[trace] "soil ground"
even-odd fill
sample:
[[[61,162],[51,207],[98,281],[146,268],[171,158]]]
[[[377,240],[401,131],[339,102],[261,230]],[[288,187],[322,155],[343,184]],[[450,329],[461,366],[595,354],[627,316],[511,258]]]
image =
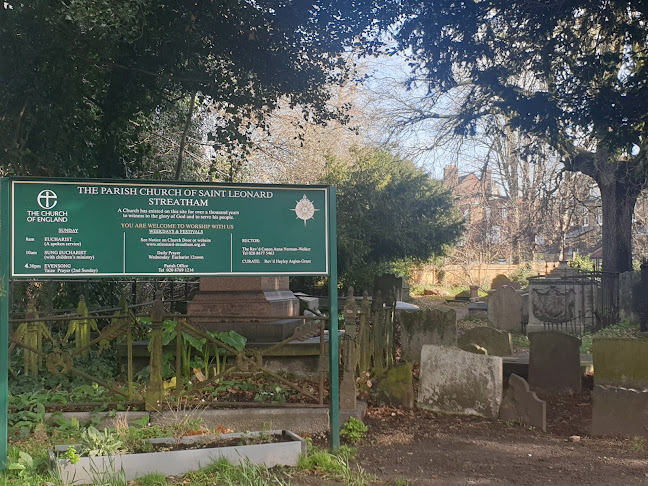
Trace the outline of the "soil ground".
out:
[[[357,446],[356,466],[361,468],[371,477],[370,484],[399,485],[596,485],[623,486],[648,483],[648,441],[642,437],[629,439],[610,437],[601,438],[588,435],[591,422],[591,381],[582,393],[571,395],[540,395],[547,403],[547,433],[516,424],[476,417],[440,414],[419,410],[407,410],[385,406],[370,407],[364,422],[369,426],[368,436]],[[317,476],[293,478],[292,485],[319,485],[336,483]],[[324,437],[314,442],[324,445]]]
[[[570,395],[537,395],[547,402],[547,433],[520,425],[477,417],[438,414],[420,410],[407,410],[383,406],[371,406],[364,421],[369,427],[368,435],[358,447],[357,465],[373,477],[372,484],[398,485],[595,485],[624,486],[648,483],[648,439],[641,437],[629,438],[591,437],[589,432],[592,414],[592,377],[584,379],[582,393]],[[457,309],[459,334],[469,327],[484,324],[465,319],[465,305],[451,305]],[[294,478],[292,485],[320,485],[334,482],[311,476]],[[432,301],[421,299],[416,304],[433,305]],[[637,435],[645,435],[645,431],[638,431]],[[517,349],[518,354],[529,350]],[[326,443],[321,439],[315,442]]]

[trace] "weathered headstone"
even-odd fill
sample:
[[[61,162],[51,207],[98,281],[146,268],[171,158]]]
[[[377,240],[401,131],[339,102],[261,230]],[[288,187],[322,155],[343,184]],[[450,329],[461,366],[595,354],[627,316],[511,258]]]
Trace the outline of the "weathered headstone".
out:
[[[529,333],[530,347],[528,378],[531,389],[560,393],[576,393],[581,391],[580,354],[579,350],[581,342],[578,337],[555,331]]]
[[[488,321],[497,329],[519,332],[521,331],[522,313],[522,297],[512,286],[503,286],[489,296],[488,301]]]
[[[546,432],[546,402],[537,398],[536,392],[530,391],[528,383],[521,377],[515,374],[511,374],[509,380],[509,384],[501,404],[499,419],[505,421],[519,421],[524,424]]]
[[[627,437],[648,436],[648,390],[639,390],[609,385],[596,385],[593,390],[592,427],[592,435],[619,435]]]
[[[476,354],[487,355],[489,354],[487,349],[476,344],[472,343],[471,343],[464,346],[460,346],[460,349],[469,352]]]
[[[408,408],[414,408],[413,376],[411,364],[407,363],[392,368],[388,371],[383,379],[378,383],[377,390],[379,398],[388,404]]]
[[[441,307],[400,314],[401,332],[401,360],[419,362],[421,357],[421,349],[423,345],[432,344],[456,346],[457,342],[456,311],[451,308]]]
[[[502,398],[502,358],[478,355],[447,346],[426,345],[422,347],[421,357],[418,407],[425,409],[453,413],[485,415],[484,416],[497,419]]]
[[[458,338],[458,347],[467,351],[475,352],[466,348],[471,345],[476,345],[482,348],[485,348],[490,356],[508,356],[512,355],[512,341],[510,333],[487,327],[475,327],[467,331]]]
[[[513,287],[514,289],[519,290],[521,289],[521,285],[517,282],[511,281],[508,276],[501,274],[497,274],[493,279],[491,283],[491,290],[497,290],[505,286]]]
[[[595,373],[594,378],[597,385],[612,385],[644,389],[648,387],[648,338],[595,338],[592,347],[592,351]]]

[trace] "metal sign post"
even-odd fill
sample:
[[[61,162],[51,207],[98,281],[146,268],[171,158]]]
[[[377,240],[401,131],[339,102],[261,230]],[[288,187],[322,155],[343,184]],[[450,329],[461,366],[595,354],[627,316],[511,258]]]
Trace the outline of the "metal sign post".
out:
[[[5,179],[0,179],[0,471],[5,469],[7,460],[8,434],[8,381],[9,359],[8,353],[9,315],[9,245],[10,237],[8,225],[9,205],[9,182]]]
[[[331,187],[329,191],[329,241],[330,260],[329,293],[329,333],[330,387],[330,445],[332,450],[337,450],[340,446],[339,392],[339,363],[338,359],[339,355],[338,324],[338,300],[337,251],[336,218],[336,195],[335,188]]]
[[[274,276],[285,275],[329,276],[330,306],[329,346],[330,358],[330,410],[331,448],[339,449],[339,410],[336,204],[335,189],[330,186],[310,186],[188,183],[181,182],[47,179],[17,177],[2,179],[0,183],[0,348],[0,471],[5,467],[7,448],[9,306],[8,302],[9,278],[83,278],[122,277]]]

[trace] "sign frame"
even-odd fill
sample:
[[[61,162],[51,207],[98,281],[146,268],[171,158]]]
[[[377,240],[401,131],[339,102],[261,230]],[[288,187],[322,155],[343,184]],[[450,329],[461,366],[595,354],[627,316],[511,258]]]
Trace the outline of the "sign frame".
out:
[[[329,229],[327,223],[330,213],[328,201],[330,196],[328,186],[318,185],[234,184],[184,182],[84,179],[57,178],[45,179],[22,177],[9,179],[11,197],[10,222],[12,233],[10,248],[10,278],[69,278],[106,277],[125,278],[159,276],[189,277],[194,276],[253,276],[257,275],[276,276],[298,275],[311,276],[326,276],[330,274]],[[57,251],[48,251],[37,243],[26,243],[23,236],[33,236],[32,230],[44,228],[61,231],[77,232],[77,234],[59,234],[56,239],[76,239],[87,230],[89,215],[94,213],[105,225],[111,226],[102,234],[111,241],[113,253],[102,262],[93,262],[88,265],[98,267],[84,269],[95,273],[74,272],[74,267],[57,270],[56,266],[65,265],[62,261],[47,263],[42,258],[57,258]],[[192,208],[176,210],[173,206],[151,205],[151,201],[182,202],[195,200],[175,198],[151,198],[147,195],[135,195],[115,196],[111,193],[118,190],[148,193],[166,191],[189,193],[206,192],[219,194],[217,198],[205,196],[200,202],[211,204],[209,213],[227,212],[210,210],[221,209],[228,204],[230,209],[236,209],[236,216],[224,216],[233,220],[231,224],[219,224],[218,216],[195,216],[206,219],[186,220],[184,214],[169,214],[183,212],[194,213]],[[48,192],[42,197],[54,199],[53,209],[60,209],[61,205],[56,206],[56,187],[67,191],[68,203],[70,198],[70,189],[78,189],[80,194],[73,194],[74,203],[69,205],[74,207],[72,218],[80,221],[57,223],[50,222],[38,223],[33,214],[39,215],[35,197],[27,203],[24,195],[16,196],[17,189],[25,193],[31,187],[48,187],[38,195],[38,203],[41,207],[41,194]],[[277,220],[278,204],[269,199],[259,200],[233,197],[232,194],[253,193],[279,195],[273,199],[283,198],[283,223],[291,222],[290,228],[295,238],[302,238],[301,243],[287,243],[286,235],[270,234],[273,230],[268,221]],[[192,256],[203,260],[187,260],[191,267],[181,262],[169,264],[156,261],[146,262],[146,251],[154,252],[159,246],[161,250],[177,250],[203,252]],[[148,240],[171,240],[174,232],[176,239],[182,237],[188,241],[205,241],[209,243],[194,243],[206,247],[201,249],[173,248],[158,242],[144,244],[157,246],[143,249],[138,236],[149,236]],[[251,239],[259,243],[250,243],[252,250],[257,249],[256,256],[244,257],[244,249],[242,235],[260,237]],[[265,222],[261,235],[250,234],[256,229],[249,230],[254,221]],[[219,260],[218,269],[213,268],[215,255],[226,254],[229,250],[229,266],[225,260]],[[149,229],[137,227],[147,226],[152,227],[207,227],[207,229]],[[282,249],[282,242],[288,246],[296,246],[285,250],[294,250],[286,255],[269,251]],[[310,262],[302,265],[269,265],[265,263],[274,262]],[[35,254],[41,253],[41,258],[25,256],[25,248],[33,249]],[[49,216],[37,219],[68,219],[49,217],[50,214],[58,215],[59,211],[39,211]],[[93,249],[91,244],[84,251],[79,245],[70,249],[79,249],[78,253],[92,253]],[[164,271],[151,271],[149,267],[157,264],[164,265]],[[266,240],[266,236],[280,240],[276,248]],[[138,214],[131,214],[148,204],[141,212],[167,213],[165,214]],[[198,238],[189,233],[204,233],[210,237]],[[138,269],[128,269],[129,258],[132,267],[132,262],[137,262]],[[305,206],[306,216],[299,214],[299,205]],[[23,269],[23,264],[37,267],[39,270]],[[319,200],[316,207],[305,195]],[[93,244],[105,246],[104,237]],[[287,211],[286,202],[292,203],[296,207]],[[140,253],[141,258],[132,257],[133,251]],[[125,207],[137,201],[135,209]],[[114,263],[121,259],[122,263],[118,269]],[[55,234],[50,232],[46,239],[53,239]],[[122,243],[123,234],[123,255],[118,250]],[[94,258],[96,255],[83,255],[82,258]],[[259,218],[258,211],[264,213],[265,218]],[[314,232],[319,232],[318,238],[311,237]],[[112,191],[107,194],[98,194],[105,190]],[[196,213],[208,213],[199,208]],[[137,215],[141,219],[126,219]],[[229,244],[223,239],[229,234]],[[210,247],[218,247],[220,251],[213,251]],[[70,244],[82,245],[78,240]],[[65,225],[78,227],[65,229]],[[69,211],[61,211],[66,217]],[[152,216],[156,219],[143,219]],[[263,246],[262,241],[271,248]],[[56,254],[46,256],[42,253]],[[248,228],[239,229],[247,224]],[[192,213],[186,217],[195,217]],[[147,255],[152,259],[156,255]],[[266,258],[265,254],[274,255]],[[228,229],[220,230],[228,225]],[[190,255],[181,255],[186,258]],[[238,210],[242,208],[241,215]]]
[[[53,279],[70,278],[111,278],[127,276],[157,277],[170,275],[163,273],[121,274],[96,274],[90,273],[45,275],[21,274],[15,275],[14,270],[15,245],[14,238],[15,205],[14,196],[14,183],[47,184],[75,184],[88,186],[109,185],[129,185],[135,187],[152,187],[156,186],[230,188],[244,190],[257,187],[266,189],[299,191],[308,190],[325,191],[324,220],[326,269],[315,273],[273,272],[254,271],[247,273],[212,273],[196,272],[188,274],[171,273],[175,276],[250,276],[309,275],[329,277],[329,338],[330,404],[329,408],[330,444],[331,449],[336,450],[340,448],[339,421],[339,346],[338,339],[330,338],[338,335],[338,290],[337,257],[336,191],[334,186],[318,185],[232,184],[168,181],[54,178],[10,177],[0,179],[0,348],[8,351],[9,342],[9,286],[10,278],[16,280],[49,278]],[[8,382],[9,360],[8,352],[0,352],[0,472],[7,467],[8,431]]]

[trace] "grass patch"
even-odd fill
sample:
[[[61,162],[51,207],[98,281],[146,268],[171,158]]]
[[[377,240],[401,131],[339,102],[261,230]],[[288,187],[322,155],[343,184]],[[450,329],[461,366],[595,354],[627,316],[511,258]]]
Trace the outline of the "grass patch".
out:
[[[359,486],[370,484],[373,478],[362,468],[358,464],[354,469],[350,464],[354,454],[354,450],[348,447],[343,446],[335,453],[316,448],[309,447],[309,452],[301,458],[298,467],[302,471],[316,474],[328,479],[345,482],[343,483],[347,485],[355,485]]]
[[[252,464],[248,462],[235,466],[230,463],[225,459],[221,458],[209,466],[199,471],[186,474],[181,484],[189,486],[203,486],[209,484],[214,484],[230,486],[264,486],[269,485],[284,486],[288,486],[289,482],[276,475],[266,467]]]
[[[134,481],[133,486],[169,486],[170,483],[168,483],[166,478],[163,474],[157,473],[152,473]]]

